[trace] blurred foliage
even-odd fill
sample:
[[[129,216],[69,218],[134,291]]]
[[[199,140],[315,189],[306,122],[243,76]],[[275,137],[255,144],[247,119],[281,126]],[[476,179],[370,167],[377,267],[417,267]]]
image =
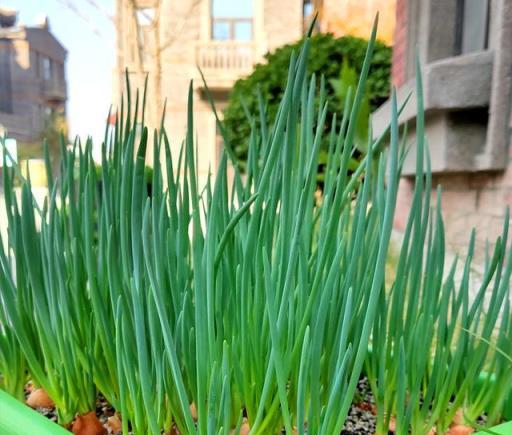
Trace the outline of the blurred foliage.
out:
[[[53,110],[50,114],[46,116],[43,122],[43,129],[40,134],[41,142],[46,139],[50,152],[50,156],[56,156],[59,154],[61,138],[63,138],[66,143],[68,142],[68,127],[65,115],[62,110]]]
[[[299,51],[302,41],[280,47],[265,56],[265,63],[258,64],[249,76],[236,82],[230,96],[227,107],[224,111],[224,122],[228,136],[243,169],[247,156],[247,150],[251,127],[245,113],[258,113],[258,88],[266,104],[267,117],[272,123],[277,112],[279,102],[282,98],[291,54]],[[329,113],[327,117],[326,130],[330,130],[333,114],[342,112],[346,84],[355,85],[355,81],[350,79],[351,75],[358,77],[363,62],[367,44],[366,40],[351,36],[335,37],[331,34],[316,34],[310,40],[310,58],[307,72],[316,74],[318,79],[322,74],[326,82],[326,92],[329,103]],[[374,110],[388,98],[390,87],[391,57],[391,48],[377,41],[365,92],[370,110]],[[344,60],[347,64],[345,73],[342,68]],[[255,119],[257,124],[260,119]]]
[[[42,159],[44,154],[43,145],[44,140],[46,139],[48,143],[50,154],[52,160],[56,159],[60,152],[60,147],[61,135],[65,142],[68,143],[68,127],[64,113],[60,110],[57,110],[45,116],[43,120],[43,127],[36,140],[32,142],[28,142],[18,141],[18,156],[19,160],[36,159]]]
[[[339,78],[335,79],[330,79],[329,82],[334,91],[335,98],[340,102],[345,102],[350,89],[354,90],[356,88],[358,80],[358,72],[350,65],[348,60],[344,58]],[[355,135],[355,143],[358,150],[366,152],[368,137],[370,107],[371,106],[369,93],[365,91],[362,98],[358,116],[358,120]],[[342,104],[341,111],[343,108],[343,103]]]

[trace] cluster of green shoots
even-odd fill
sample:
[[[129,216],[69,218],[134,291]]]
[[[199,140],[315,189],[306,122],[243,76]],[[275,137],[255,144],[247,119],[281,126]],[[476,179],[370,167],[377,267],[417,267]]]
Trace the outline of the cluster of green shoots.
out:
[[[252,125],[246,174],[240,174],[227,136],[216,176],[199,186],[196,161],[199,144],[195,144],[192,85],[188,103],[188,133],[178,156],[173,155],[163,127],[153,133],[143,128],[145,97],[128,95],[113,128],[107,128],[102,149],[101,171],[95,171],[91,142],[61,148],[60,175],[54,176],[47,153],[48,199],[39,207],[27,178],[18,191],[13,185],[20,168],[5,169],[3,177],[8,225],[7,238],[0,243],[0,369],[4,389],[21,399],[27,378],[46,390],[56,405],[61,425],[95,408],[96,395],[100,391],[121,415],[124,434],[159,434],[174,427],[182,434],[232,434],[248,426],[252,434],[340,434],[364,369],[376,393],[380,433],[386,433],[389,417],[396,414],[399,433],[426,433],[432,426],[445,424],[454,408],[465,405],[475,415],[486,410],[498,418],[510,379],[510,365],[489,345],[500,317],[499,342],[506,347],[511,337],[508,295],[512,260],[505,264],[507,228],[487,264],[485,278],[475,300],[469,300],[470,248],[461,285],[455,286],[455,265],[444,274],[444,239],[439,203],[432,214],[428,200],[430,178],[423,138],[421,83],[418,88],[417,159],[416,191],[395,279],[389,288],[385,279],[400,171],[405,156],[398,128],[399,109],[393,92],[390,127],[379,139],[368,139],[368,150],[357,169],[351,169],[355,135],[375,38],[374,30],[357,88],[347,94],[341,122],[331,122],[332,130],[325,132],[327,105],[324,82],[306,74],[309,44],[291,58],[287,85],[276,119],[270,124],[261,98],[259,113],[247,114]],[[502,398],[492,393],[489,382],[478,388],[474,380],[485,367],[502,383]],[[319,155],[328,135],[326,171],[322,195],[318,200],[316,179]],[[151,147],[154,158],[150,195],[144,174],[147,150]],[[488,307],[484,307],[485,294],[492,295]]]
[[[415,189],[394,278],[390,286],[382,291],[372,333],[371,351],[364,366],[377,402],[377,433],[387,433],[391,417],[397,416],[395,424],[397,433],[427,434],[434,429],[438,433],[445,433],[453,421],[459,419],[473,426],[477,418],[485,414],[489,425],[499,420],[512,388],[512,365],[500,349],[510,349],[512,345],[512,318],[510,314],[510,292],[512,268],[512,250],[507,246],[510,216],[507,208],[501,236],[496,240],[491,256],[488,248],[481,281],[478,285],[472,284],[472,263],[475,245],[475,231],[468,238],[467,256],[461,261],[457,256],[450,263],[446,257],[444,228],[441,210],[441,192],[438,188],[434,208],[430,202],[432,182],[430,166],[424,135],[423,95],[420,70],[417,66],[416,170]]]

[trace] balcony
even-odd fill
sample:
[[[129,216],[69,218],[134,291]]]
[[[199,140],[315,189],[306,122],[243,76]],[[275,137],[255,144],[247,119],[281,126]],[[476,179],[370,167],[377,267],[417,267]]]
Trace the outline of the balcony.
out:
[[[42,85],[42,89],[44,97],[47,101],[56,103],[63,102],[67,99],[67,95],[66,88],[64,81],[55,78],[51,78],[43,81]]]
[[[253,42],[226,40],[213,40],[197,44],[196,63],[203,73],[207,81],[208,87],[221,89],[230,88],[236,80],[250,73],[255,62],[255,47]]]

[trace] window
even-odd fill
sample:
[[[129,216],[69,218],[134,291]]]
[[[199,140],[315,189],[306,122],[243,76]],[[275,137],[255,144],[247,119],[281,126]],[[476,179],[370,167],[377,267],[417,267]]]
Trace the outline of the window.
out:
[[[65,75],[64,64],[60,63],[59,62],[58,66],[59,82],[63,84],[64,84],[65,80]]]
[[[220,40],[248,41],[252,40],[252,19],[242,18],[214,18],[212,24],[213,40]]]
[[[9,113],[13,113],[13,104],[11,84],[10,78],[9,76],[9,81],[3,79],[0,83],[0,112]]]
[[[51,59],[47,57],[44,57],[43,60],[42,64],[43,66],[43,76],[44,80],[50,80],[52,73],[51,68],[52,70],[52,66]]]
[[[213,40],[236,41],[250,41],[253,37],[253,21],[252,0],[213,0],[212,5],[212,19],[211,36]]]
[[[314,5],[312,0],[304,0],[303,7],[303,16],[306,21],[314,12]]]
[[[457,54],[464,54],[484,50],[488,48],[489,7],[489,0],[459,0],[458,9],[458,26],[457,45],[456,49]]]
[[[35,51],[33,51],[33,68],[36,78],[40,78],[41,74],[40,56],[39,52]]]
[[[315,5],[313,0],[304,0],[303,3],[303,25],[304,31],[308,31],[315,14],[316,10],[315,9]],[[319,31],[319,25],[318,20],[315,24],[315,29]]]
[[[7,50],[7,59],[0,61],[0,112],[9,113],[13,113],[13,100],[12,85],[10,64],[11,60],[9,59],[10,55]]]
[[[136,14],[138,25],[144,27],[150,26],[153,24],[155,17],[155,9],[153,8],[140,8],[142,9],[137,9]]]
[[[138,31],[137,52],[140,49],[143,64],[151,61],[150,52],[153,39],[152,34],[153,30],[152,26],[155,20],[155,8],[140,8],[136,10],[136,16],[138,27]],[[133,51],[134,47],[132,49],[132,54],[135,55]],[[134,56],[133,59],[137,59]]]

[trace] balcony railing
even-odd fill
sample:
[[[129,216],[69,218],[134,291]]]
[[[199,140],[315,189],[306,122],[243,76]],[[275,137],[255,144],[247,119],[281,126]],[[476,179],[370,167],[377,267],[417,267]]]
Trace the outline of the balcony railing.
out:
[[[198,44],[196,54],[196,61],[197,65],[204,73],[209,85],[220,87],[230,87],[239,78],[250,73],[255,62],[255,52],[253,42],[229,41],[209,41]]]
[[[48,80],[43,80],[42,88],[45,98],[50,101],[54,101],[58,102],[65,101],[67,97],[66,87],[63,81],[55,78],[51,78]]]

